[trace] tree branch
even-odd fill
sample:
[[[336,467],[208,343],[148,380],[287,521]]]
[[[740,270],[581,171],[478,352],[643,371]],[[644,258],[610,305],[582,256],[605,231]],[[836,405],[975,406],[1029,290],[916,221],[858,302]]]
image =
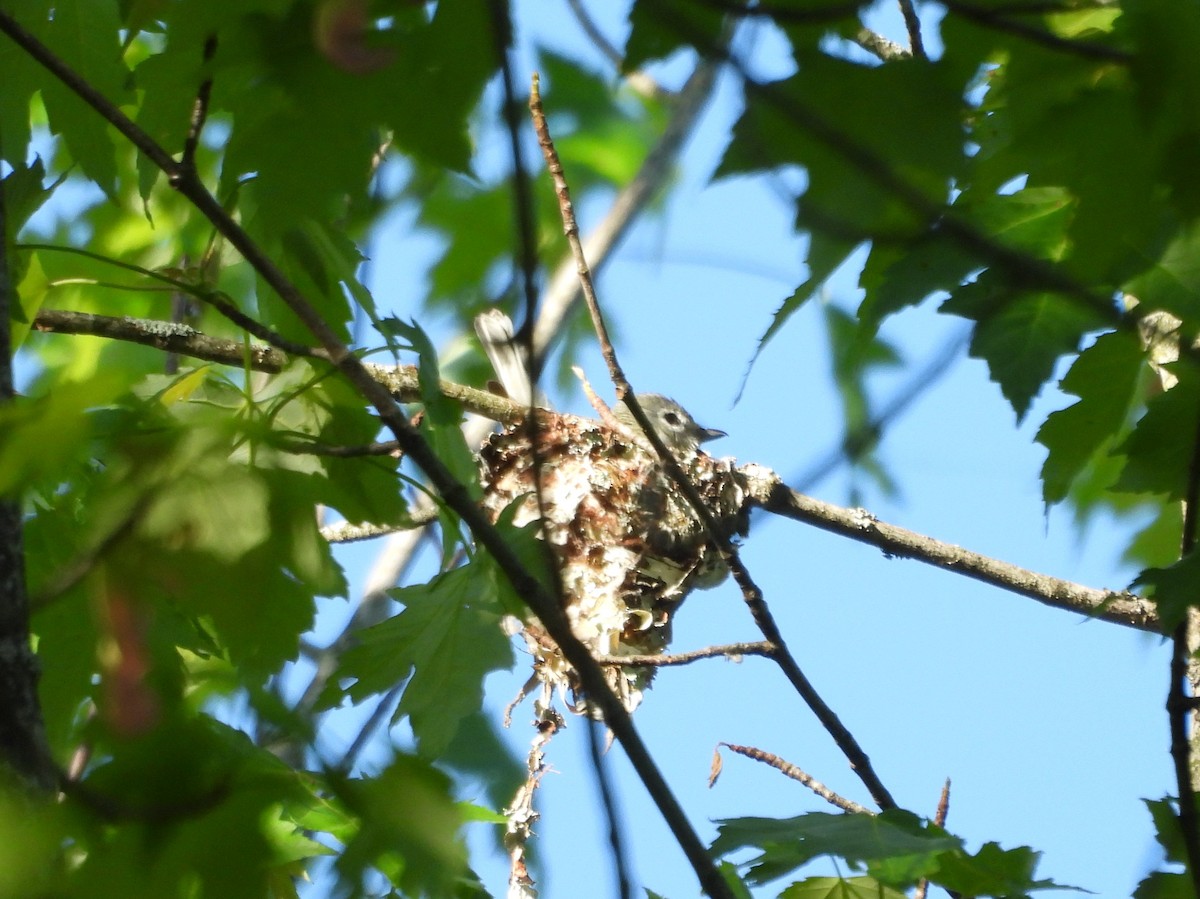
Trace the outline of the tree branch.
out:
[[[1047,605],[1141,630],[1160,633],[1161,624],[1154,603],[1129,592],[1092,588],[1038,573],[880,521],[864,509],[847,509],[806,496],[788,488],[777,474],[764,467],[751,464],[739,469],[748,477],[749,491],[748,501],[766,510],[879,548],[889,555],[913,559],[1017,593]]]
[[[682,665],[703,659],[720,658],[739,660],[741,656],[752,655],[771,657],[776,652],[775,647],[767,641],[755,641],[711,646],[686,652],[658,655],[635,654],[615,656],[611,655],[597,656],[597,661],[603,666],[646,667],[665,667]]]
[[[909,37],[911,55],[919,59],[928,60],[928,56],[924,47],[921,32],[921,24],[914,7],[912,0],[899,0],[899,5]]]
[[[1189,607],[1173,632],[1169,685],[1166,703],[1170,737],[1170,751],[1175,775],[1178,798],[1178,819],[1186,860],[1186,868],[1196,895],[1200,897],[1200,822],[1197,818],[1196,795],[1192,767],[1190,729],[1194,724],[1195,713],[1187,707],[1188,667],[1192,660],[1189,629],[1190,619],[1197,611]],[[1197,412],[1183,504],[1183,531],[1181,541],[1181,558],[1196,551],[1198,532],[1200,528],[1200,408]]]
[[[859,30],[852,39],[857,44],[884,62],[907,58],[912,55],[909,50],[898,43],[890,40],[875,32],[864,27]]]
[[[279,373],[293,360],[289,354],[269,346],[210,336],[189,326],[160,320],[110,316],[72,311],[42,309],[36,316],[32,328],[36,331],[101,337],[140,344],[202,360],[269,373]],[[467,410],[496,421],[511,422],[522,420],[528,411],[524,406],[488,392],[443,380],[438,387],[443,395],[458,402]],[[400,402],[419,402],[421,397],[416,366],[393,367],[364,363],[364,368],[379,384],[384,385]],[[317,358],[328,361],[325,351],[317,351]]]
[[[32,649],[29,621],[30,606],[25,575],[23,516],[18,497],[0,495],[0,763],[28,787],[44,792],[54,789],[56,776],[47,741],[37,688],[40,671],[37,657]],[[0,178],[0,410],[10,406],[16,401],[12,362],[11,315],[17,307],[8,256],[10,228],[7,209],[7,179]]]
[[[869,809],[837,793],[795,765],[774,754],[757,748],[727,743],[722,743],[718,746],[723,746],[734,752],[768,765],[802,784],[834,806],[848,813],[855,814],[874,814]]]
[[[673,101],[672,116],[658,142],[647,155],[634,179],[620,191],[604,218],[583,241],[583,254],[599,271],[638,215],[668,178],[685,141],[691,134],[714,89],[718,64],[708,60],[701,60]],[[552,344],[563,329],[563,323],[583,296],[573,257],[567,257],[555,270],[544,293],[541,310],[533,332],[534,366],[538,368]]]

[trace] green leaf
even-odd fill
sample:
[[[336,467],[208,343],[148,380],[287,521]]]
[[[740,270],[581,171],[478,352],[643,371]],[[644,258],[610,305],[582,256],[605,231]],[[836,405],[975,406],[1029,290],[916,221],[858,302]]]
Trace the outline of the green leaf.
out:
[[[991,379],[998,384],[1020,420],[1027,411],[1032,400],[1051,376],[1059,357],[1075,351],[1084,335],[1102,324],[1098,314],[1056,294],[1042,293],[1015,293],[992,271],[987,271],[975,281],[960,288],[940,307],[941,311],[973,319],[976,323],[969,354],[987,362]]]
[[[1178,558],[1182,539],[1183,521],[1181,503],[1160,503],[1154,507],[1155,514],[1151,522],[1140,530],[1125,550],[1122,561],[1140,567],[1166,567]]]
[[[109,371],[102,373],[85,383],[63,383],[46,396],[19,398],[0,407],[0,496],[10,496],[45,478],[62,477],[64,467],[74,463],[85,448],[93,427],[93,419],[86,414],[88,410],[106,404],[124,390],[126,373]]]
[[[725,18],[724,11],[720,6],[674,0],[636,0],[629,14],[630,30],[621,71],[628,73],[636,70],[651,60],[662,59],[685,47],[698,46],[706,49],[717,46]]]
[[[1130,71],[1137,89],[1138,109],[1149,147],[1160,148],[1159,174],[1167,188],[1166,196],[1187,219],[1200,215],[1200,196],[1189,151],[1200,137],[1200,116],[1195,105],[1200,92],[1200,72],[1196,68],[1194,49],[1200,38],[1200,11],[1192,6],[1179,7],[1163,0],[1144,0],[1123,11],[1122,22],[1135,42],[1136,50],[1132,53]]]
[[[916,60],[903,60],[883,66],[863,66],[815,53],[804,59],[799,73],[786,80],[762,85],[748,93],[745,111],[734,129],[734,137],[718,169],[717,177],[756,172],[788,165],[802,165],[810,181],[800,204],[799,221],[802,226],[831,232],[845,240],[856,242],[882,233],[891,241],[923,232],[949,195],[950,182],[962,168],[961,87],[950,69]]]
[[[3,138],[0,142],[0,157],[14,167],[23,166],[28,158],[28,150],[31,139],[31,114],[30,103],[34,95],[46,78],[45,72],[28,55],[9,46],[6,52],[0,54],[0,83],[5,87],[0,93],[0,134]]]
[[[870,877],[813,877],[790,885],[779,894],[779,899],[902,899],[907,894],[891,888]]]
[[[1200,222],[1181,229],[1166,247],[1161,256],[1125,285],[1125,291],[1134,296],[1148,309],[1167,311],[1188,322],[1200,321],[1200,260],[1196,259],[1200,251]]]
[[[866,292],[857,314],[865,324],[876,328],[887,316],[918,303],[931,294],[941,291],[949,291],[961,284],[971,271],[981,267],[981,262],[975,254],[963,248],[960,242],[946,237],[939,232],[932,231],[903,246],[882,242],[872,244],[870,254],[860,277],[860,285]]]
[[[1125,425],[1136,397],[1144,362],[1144,351],[1138,338],[1129,332],[1121,331],[1102,335],[1095,343],[1080,354],[1060,384],[1062,391],[1080,398],[1074,405],[1050,414],[1039,430],[1036,440],[1049,450],[1041,472],[1044,502],[1048,505],[1060,502],[1067,497],[1072,483],[1094,456],[1114,441]]]
[[[119,104],[125,100],[128,72],[122,61],[119,40],[121,26],[116,0],[91,0],[87,2],[57,4],[46,28],[46,39],[49,46],[93,88],[111,102]],[[62,136],[72,156],[87,176],[111,198],[115,198],[117,170],[114,145],[104,119],[56,78],[44,76],[41,82],[42,95],[52,131]]]
[[[1187,852],[1180,826],[1178,801],[1172,798],[1167,798],[1160,800],[1144,800],[1154,822],[1156,840],[1162,848],[1167,861],[1182,864],[1187,860]]]
[[[382,871],[407,895],[421,895],[436,898],[454,896],[456,881],[466,873],[466,850],[458,833],[464,821],[462,810],[453,797],[449,778],[423,759],[399,754],[378,777],[345,782],[338,791],[346,805],[360,817],[360,826],[336,862],[337,869],[350,883],[359,884],[371,867]]]
[[[439,762],[481,786],[493,808],[501,809],[510,804],[516,791],[528,774],[527,768],[515,756],[512,749],[501,736],[494,716],[482,711],[463,716],[453,737],[439,758]]]
[[[1189,609],[1200,603],[1200,554],[1191,552],[1170,566],[1143,570],[1132,584],[1132,588],[1141,588],[1145,595],[1151,596],[1155,601],[1160,620],[1161,629],[1164,634],[1170,634],[1185,619]]]
[[[134,70],[134,78],[142,97],[136,120],[139,126],[169,153],[174,154],[182,150],[188,131],[195,99],[206,74],[203,58],[202,37],[194,43],[189,42],[180,28],[171,27],[169,49],[147,56]],[[139,153],[137,162],[139,194],[143,201],[147,201],[155,184],[162,175],[161,170],[143,154]]]
[[[252,748],[244,734],[229,731],[209,719],[173,721],[142,738],[113,744],[100,766],[84,781],[85,787],[128,813],[106,824],[106,839],[98,839],[99,828],[81,829],[82,849],[78,866],[72,869],[73,892],[104,896],[181,895],[193,889],[201,894],[243,899],[266,896],[274,865],[282,861],[267,834],[274,805],[286,791],[279,775],[263,780],[256,756],[266,751]],[[147,820],[159,821],[152,840],[147,840]]]
[[[345,653],[319,704],[324,708],[334,705],[344,693],[356,703],[407,681],[395,717],[408,716],[423,755],[435,758],[446,750],[463,719],[479,711],[482,704],[482,681],[487,672],[511,667],[513,660],[510,643],[500,629],[500,614],[494,587],[485,570],[476,565],[469,565],[440,574],[429,583],[397,589],[390,594],[405,606],[400,615],[360,632],[357,644]],[[344,688],[339,682],[351,680]]]
[[[751,817],[723,820],[718,823],[718,837],[711,847],[714,854],[725,855],[744,848],[760,849],[760,854],[748,862],[751,868],[747,878],[754,883],[764,883],[787,874],[811,860],[823,855],[839,857],[851,863],[875,862],[898,857],[918,857],[925,860],[918,866],[932,871],[936,854],[959,848],[962,841],[924,823],[911,813],[893,810],[878,815],[813,813],[788,819],[775,819]]]
[[[929,879],[947,889],[965,895],[979,896],[983,895],[1008,897],[1021,899],[1034,889],[1065,889],[1051,880],[1034,880],[1034,872],[1041,854],[1027,847],[1006,850],[993,843],[986,843],[977,854],[948,853],[939,860],[939,869]]]
[[[857,244],[847,242],[815,231],[811,236],[806,262],[810,275],[783,303],[775,313],[769,327],[760,339],[750,366],[752,366],[768,343],[782,328],[789,318],[799,310],[846,260],[856,248]]]
[[[1127,459],[1115,486],[1114,490],[1140,493],[1163,494],[1170,501],[1184,498],[1197,435],[1197,422],[1200,415],[1200,375],[1187,362],[1163,366],[1179,379],[1170,390],[1163,391],[1149,401],[1145,413],[1128,436],[1114,451]]]
[[[1155,153],[1152,139],[1148,140],[1125,67],[1088,54],[1064,53],[992,27],[989,23],[951,14],[941,23],[947,58],[973,70],[984,64],[981,80],[987,90],[973,119],[972,137],[981,145],[980,153],[971,161],[971,181],[985,192],[994,192],[1014,178],[1024,178],[1031,187],[1062,187],[1077,203],[1068,233],[1072,252],[1065,262],[1080,280],[1114,286],[1135,273],[1159,238],[1166,210],[1163,192],[1155,186],[1153,170]],[[1092,43],[1117,47],[1124,34],[1091,34]]]
[[[473,499],[479,499],[482,495],[477,466],[473,453],[467,445],[461,429],[462,411],[460,405],[442,394],[439,389],[440,377],[437,354],[427,336],[416,323],[409,324],[393,318],[381,321],[381,329],[390,335],[396,334],[409,341],[418,355],[418,370],[419,386],[426,413],[420,424],[421,435],[428,441],[434,452]],[[443,564],[448,564],[455,543],[454,536],[458,533],[456,523],[451,514],[443,505],[439,510],[443,528]]]
[[[62,848],[67,839],[66,815],[61,805],[47,803],[36,803],[15,784],[6,784],[0,795],[0,866],[4,866],[4,897],[67,895],[68,891],[63,877]]]
[[[1133,899],[1193,899],[1196,895],[1191,875],[1183,873],[1153,872],[1140,882],[1133,895]]]
[[[933,229],[902,247],[888,241],[874,245],[860,281],[867,292],[859,312],[867,321],[876,325],[886,316],[916,303],[935,291],[954,291],[972,270],[984,267],[987,262],[985,255],[964,245],[961,239],[940,229]],[[1001,246],[1026,252],[1041,259],[1061,259],[1067,249],[1066,232],[1073,206],[1071,198],[1062,188],[1029,188],[1008,194],[978,196],[968,190],[957,196],[950,212]]]

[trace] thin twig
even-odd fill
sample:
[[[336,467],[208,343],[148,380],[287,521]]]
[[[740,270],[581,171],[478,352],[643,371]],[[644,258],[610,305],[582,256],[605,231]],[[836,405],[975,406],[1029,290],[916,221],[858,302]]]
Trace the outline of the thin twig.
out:
[[[512,801],[502,812],[507,820],[503,842],[510,861],[508,899],[536,899],[537,895],[534,882],[528,870],[527,857],[528,844],[533,835],[533,827],[540,816],[534,806],[535,795],[545,771],[545,746],[565,724],[561,715],[551,704],[543,700],[537,704],[536,735],[532,740],[526,763],[527,778],[518,789]]]
[[[615,795],[607,767],[604,760],[604,748],[602,744],[602,734],[604,730],[600,723],[588,718],[585,723],[589,754],[596,777],[602,805],[608,827],[608,836],[614,862],[617,894],[622,899],[632,899],[632,880],[630,876],[628,854],[625,848],[620,817],[617,809]]]
[[[944,783],[936,810],[933,823],[940,828],[944,828],[948,815],[951,781],[948,777]],[[928,892],[929,883],[928,879],[923,877],[917,884],[913,899],[926,899]]]
[[[400,684],[390,689],[378,702],[368,719],[361,728],[339,762],[339,769],[345,772],[350,772],[357,761],[358,757],[380,724],[389,714],[404,688],[404,684]]]
[[[912,0],[898,0],[899,5],[909,37],[911,55],[919,59],[928,60],[928,56],[924,47],[921,32],[921,25]]]
[[[195,172],[195,155],[207,116],[212,84],[212,77],[209,71],[209,65],[216,51],[217,41],[215,34],[211,34],[206,38],[203,50],[204,76],[198,88],[191,114],[181,157],[181,165]]]
[[[710,60],[701,60],[673,101],[671,117],[656,145],[649,152],[633,180],[620,191],[602,221],[588,235],[583,246],[585,258],[599,271],[642,211],[671,175],[676,160],[686,140],[692,133],[715,88],[717,65]],[[559,334],[563,331],[565,321],[583,295],[574,260],[569,256],[556,269],[550,279],[533,333],[534,365],[538,366]]]
[[[603,666],[634,667],[665,667],[683,665],[704,659],[723,658],[738,661],[740,657],[749,655],[771,657],[776,648],[766,641],[755,641],[738,643],[717,645],[680,653],[657,655],[644,654],[615,656],[611,655],[597,656],[597,662]]]
[[[501,71],[504,95],[504,114],[509,134],[512,165],[513,196],[517,221],[516,238],[527,325],[519,335],[524,341],[524,357],[528,366],[530,412],[524,424],[531,452],[532,472],[540,526],[545,544],[557,558],[557,549],[548,532],[549,517],[544,489],[545,461],[542,442],[538,437],[538,416],[531,414],[536,403],[539,368],[533,347],[533,326],[537,318],[537,300],[538,245],[532,186],[523,159],[520,121],[510,60],[511,23],[506,0],[493,0],[491,8],[497,55]],[[606,769],[594,727],[588,727],[590,755],[607,822],[615,876],[621,899],[629,899],[632,887],[629,872],[629,860]],[[553,590],[563,608],[567,604],[560,565],[555,564],[550,567]],[[668,819],[673,834],[688,855],[696,849],[690,845],[690,827],[676,828],[676,822]],[[703,882],[708,873],[698,857],[692,863]]]
[[[583,4],[582,0],[567,0],[567,4],[579,25],[593,45],[618,71],[623,65],[624,56],[601,31]]]
[[[665,470],[687,500],[740,588],[751,615],[763,636],[775,649],[773,657],[797,691],[838,745],[881,808],[892,808],[896,803],[874,770],[869,758],[846,727],[820,696],[792,656],[773,617],[765,603],[761,592],[730,541],[717,538],[718,528],[709,509],[672,454],[664,444],[638,402],[619,364],[603,318],[580,241],[569,189],[551,137],[538,92],[538,78],[534,74],[530,102],[539,143],[555,185],[565,235],[574,257],[583,295],[619,401],[624,402],[662,462]]]
[[[798,491],[804,492],[821,481],[847,459],[849,449],[877,438],[891,422],[903,413],[930,388],[943,378],[961,357],[961,351],[970,343],[970,329],[964,329],[948,339],[931,358],[900,387],[882,406],[879,411],[858,427],[844,435],[840,443],[807,468],[802,474],[789,479]]]
[[[795,765],[774,754],[757,748],[727,743],[718,744],[734,752],[768,765],[802,784],[820,797],[836,807],[846,812],[856,814],[874,814],[869,809],[837,793]]]
[[[293,356],[329,358],[322,350],[289,340],[240,310],[223,292],[204,287],[164,272],[147,269],[141,266],[79,248],[51,244],[23,243],[15,248],[22,250],[58,252],[83,256],[108,265],[137,273],[152,280],[168,285],[174,290],[192,297],[210,306],[238,327],[265,342]],[[124,289],[140,289],[133,287]]]
[[[282,371],[292,360],[287,353],[268,346],[209,336],[189,326],[152,319],[117,317],[72,311],[42,309],[35,318],[32,329],[40,332],[85,335],[125,341],[153,347],[198,359],[236,367],[247,366],[256,371],[275,373]],[[495,421],[514,422],[522,420],[528,412],[526,407],[488,392],[443,380],[438,385],[442,395],[459,403],[467,410]],[[383,385],[401,402],[419,402],[421,397],[417,366],[381,366],[367,363],[365,367],[370,376]],[[317,349],[310,354],[315,358],[326,359],[325,351]]]

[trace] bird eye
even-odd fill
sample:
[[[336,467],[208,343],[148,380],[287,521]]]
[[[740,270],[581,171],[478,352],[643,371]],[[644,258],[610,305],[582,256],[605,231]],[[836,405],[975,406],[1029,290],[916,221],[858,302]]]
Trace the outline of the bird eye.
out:
[[[663,420],[668,424],[672,426],[678,426],[680,423],[680,418],[677,413],[669,411],[664,413]]]

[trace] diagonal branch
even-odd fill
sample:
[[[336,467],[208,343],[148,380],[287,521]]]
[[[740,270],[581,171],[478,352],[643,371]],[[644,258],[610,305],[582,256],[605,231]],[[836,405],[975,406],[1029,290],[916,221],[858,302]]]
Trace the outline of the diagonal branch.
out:
[[[658,142],[647,155],[634,179],[619,192],[604,218],[583,240],[583,252],[598,271],[616,246],[623,238],[636,218],[666,181],[685,142],[692,133],[714,89],[718,65],[713,61],[701,60],[673,101],[672,116]],[[541,311],[533,331],[534,365],[536,371],[552,344],[563,329],[563,323],[583,298],[574,258],[567,258],[554,271],[544,295]]]
[[[879,548],[888,555],[913,559],[996,586],[1051,606],[1145,631],[1161,633],[1160,620],[1153,602],[1126,591],[1120,592],[1089,587],[1038,573],[880,521],[865,510],[839,507],[790,490],[777,474],[762,466],[746,465],[740,469],[748,478],[748,501],[766,510]]]

